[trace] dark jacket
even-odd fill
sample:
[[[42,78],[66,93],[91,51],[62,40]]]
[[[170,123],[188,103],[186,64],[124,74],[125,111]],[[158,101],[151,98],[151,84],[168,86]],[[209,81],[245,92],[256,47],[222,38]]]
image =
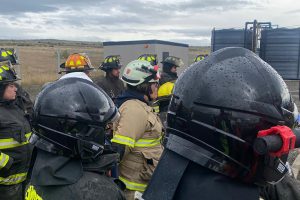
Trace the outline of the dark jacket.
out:
[[[41,150],[37,150],[37,154],[34,165],[31,177],[31,180],[26,192],[25,200],[35,200],[40,198],[44,200],[55,200],[59,199],[70,200],[83,200],[81,199],[90,200],[98,199],[105,200],[121,200],[125,199],[122,192],[112,179],[104,175],[105,169],[112,162],[110,161],[117,159],[112,155],[103,156],[103,158],[96,162],[87,164],[83,164],[81,160],[57,155]]]
[[[178,77],[177,74],[178,73],[170,73],[172,72],[166,73],[167,72],[162,72],[161,77],[159,81],[159,84],[162,85],[167,82],[171,82],[176,81]]]
[[[269,185],[261,189],[261,194],[264,198],[266,200],[299,200],[300,198],[300,181],[297,180],[293,177],[289,175],[286,175],[283,179],[283,180],[278,183],[274,185]]]
[[[269,185],[263,188],[260,188],[253,184],[246,184],[230,178],[221,174],[216,173],[189,160],[172,151],[165,149],[163,154],[146,191],[144,193],[143,198],[146,200],[156,199],[157,200],[179,200],[190,199],[213,200],[220,200],[218,199],[227,200],[239,199],[248,200],[259,200],[259,193],[264,200],[296,200],[300,199],[300,182],[287,174],[282,181],[274,185]]]
[[[16,84],[17,90],[16,104],[22,109],[24,110],[25,114],[31,115],[33,107],[33,104],[30,98],[30,97],[29,93],[22,88],[19,84]]]
[[[107,76],[97,81],[94,82],[99,86],[113,99],[123,92],[125,89],[123,82],[118,78],[112,78],[108,76]]]
[[[23,110],[16,105],[15,102],[7,103],[0,103],[0,168],[0,185],[10,185],[19,183],[24,181],[26,178],[31,158],[32,150],[32,145],[28,141],[31,134],[31,128]]]
[[[144,193],[143,198],[146,200],[156,199],[157,200],[181,200],[190,199],[213,200],[220,200],[218,199],[227,200],[239,199],[248,200],[259,200],[259,191],[258,186],[241,183],[207,169],[169,150],[165,149],[163,154],[146,191]]]

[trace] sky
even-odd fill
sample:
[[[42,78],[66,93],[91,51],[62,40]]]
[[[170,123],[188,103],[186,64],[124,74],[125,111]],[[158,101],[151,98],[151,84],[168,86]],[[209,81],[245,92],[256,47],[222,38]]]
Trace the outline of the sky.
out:
[[[154,39],[185,43],[194,46],[201,46],[210,45],[210,38],[212,29],[237,28],[243,28],[246,21],[252,21],[255,19],[261,22],[270,22],[274,25],[281,27],[295,28],[300,26],[300,0],[71,0],[0,0],[1,4],[0,9],[0,39],[55,39],[98,42],[111,41],[145,40]]]

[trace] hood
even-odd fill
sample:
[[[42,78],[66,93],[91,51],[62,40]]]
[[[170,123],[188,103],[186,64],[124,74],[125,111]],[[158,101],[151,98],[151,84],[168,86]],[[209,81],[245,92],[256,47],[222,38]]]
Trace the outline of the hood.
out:
[[[68,185],[76,183],[83,175],[83,168],[80,160],[68,157],[61,156],[57,155],[41,150],[37,149],[37,154],[34,166],[32,172],[31,181],[33,185],[44,186],[49,186]]]
[[[144,95],[140,93],[133,90],[128,89],[128,90],[125,91],[114,100],[117,107],[119,108],[125,101],[135,99],[139,100],[147,104],[149,104],[145,101],[144,96]]]

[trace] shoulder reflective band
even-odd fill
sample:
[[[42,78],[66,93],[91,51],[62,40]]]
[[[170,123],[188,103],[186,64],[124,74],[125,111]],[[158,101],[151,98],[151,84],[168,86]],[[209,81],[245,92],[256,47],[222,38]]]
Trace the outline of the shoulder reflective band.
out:
[[[22,146],[29,143],[28,141],[32,133],[32,132],[25,134],[26,140],[25,142],[19,143],[19,142],[12,138],[6,139],[0,139],[0,150],[3,149],[13,148],[17,147]]]
[[[124,183],[125,183],[126,187],[126,189],[138,191],[144,192],[147,186],[146,184],[137,183],[135,182],[129,181],[124,178],[120,176],[119,175],[119,179]]]
[[[116,133],[111,141],[112,142],[113,142],[121,144],[126,145],[133,148],[136,147],[150,147],[155,146],[160,144],[161,142],[162,137],[150,139],[140,139],[137,141],[136,141],[133,139],[132,138],[117,134]]]
[[[43,200],[37,193],[34,187],[35,186],[30,185],[26,192],[25,199],[26,200]]]
[[[1,170],[4,166],[5,167],[9,160],[9,156],[5,154],[0,152],[0,168]]]
[[[0,186],[1,184],[4,185],[12,185],[17,184],[22,182],[26,179],[27,175],[27,173],[20,173],[18,174],[10,175],[10,176],[3,178],[5,177],[0,177]]]

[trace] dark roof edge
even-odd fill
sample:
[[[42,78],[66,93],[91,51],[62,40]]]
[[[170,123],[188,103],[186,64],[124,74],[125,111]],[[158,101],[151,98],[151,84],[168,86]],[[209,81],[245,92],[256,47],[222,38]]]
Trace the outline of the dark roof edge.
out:
[[[103,42],[103,46],[107,46],[122,45],[127,45],[144,44],[162,44],[174,46],[186,47],[190,47],[189,46],[188,44],[172,42],[168,41],[156,40],[138,40],[136,41],[115,41]]]

